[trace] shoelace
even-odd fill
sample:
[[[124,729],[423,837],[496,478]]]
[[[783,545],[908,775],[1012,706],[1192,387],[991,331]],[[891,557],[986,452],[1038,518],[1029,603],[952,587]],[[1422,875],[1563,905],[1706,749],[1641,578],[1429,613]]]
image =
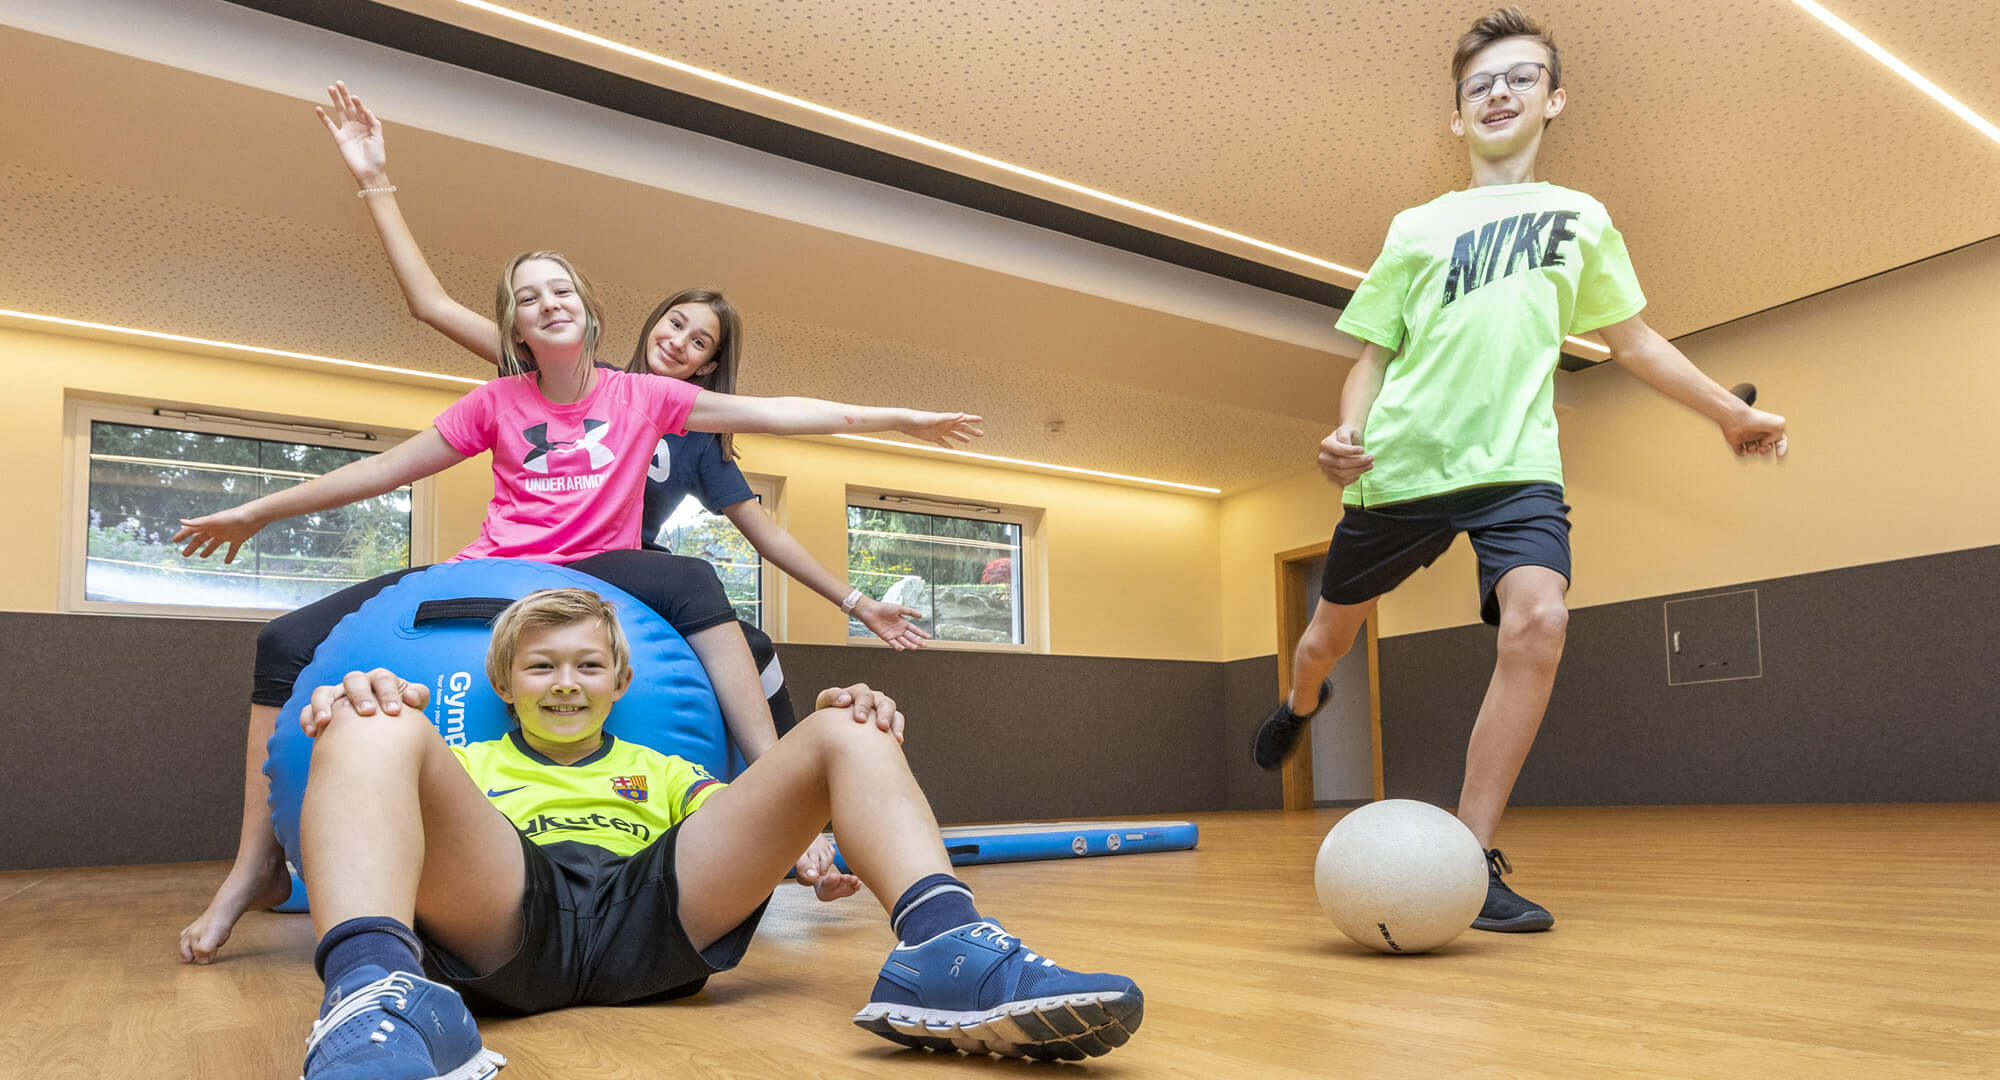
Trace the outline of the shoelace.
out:
[[[986,921],[979,924],[967,934],[968,940],[977,938],[982,934],[989,936],[1005,951],[1018,944],[1018,939],[1008,935],[999,925]],[[1025,951],[1022,962],[1053,968],[1057,966],[1053,961],[1032,951]]]
[[[1487,850],[1486,857],[1489,867],[1489,872],[1496,876],[1501,876],[1512,872],[1512,866],[1499,848]]]
[[[967,934],[968,940],[977,939],[982,933],[990,936],[1003,950],[1012,947],[1015,940],[998,925],[989,921],[983,921]]]
[[[360,987],[347,996],[323,1017],[313,1024],[307,1043],[308,1055],[324,1036],[365,1011],[382,1008],[382,1001],[392,998],[397,1008],[407,1008],[408,994],[415,989],[409,976],[393,973],[384,978]],[[392,1033],[396,1028],[385,1018],[377,1031],[370,1035],[371,1042],[385,1042],[387,1033]]]

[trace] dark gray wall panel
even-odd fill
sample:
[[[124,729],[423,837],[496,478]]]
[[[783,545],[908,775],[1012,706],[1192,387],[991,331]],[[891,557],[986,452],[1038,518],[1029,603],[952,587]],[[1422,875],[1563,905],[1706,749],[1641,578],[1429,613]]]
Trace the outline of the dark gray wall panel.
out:
[[[257,624],[219,621],[0,613],[0,654],[16,677],[0,709],[0,745],[5,745],[5,779],[0,784],[0,819],[14,824],[0,843],[0,869],[218,859],[233,856],[240,815],[245,724]]]
[[[1231,661],[1221,665],[1224,700],[1222,743],[1216,752],[1223,785],[1223,802],[1217,809],[1239,810],[1283,808],[1280,772],[1259,770],[1251,761],[1251,743],[1258,726],[1277,700],[1279,681],[1276,655]]]
[[[868,647],[783,645],[780,653],[790,691],[803,714],[820,688],[861,681],[895,696],[909,720],[905,750],[942,823],[1065,817],[1181,813],[1224,808],[1226,784],[1215,760],[1218,718],[1223,714],[1223,664],[930,650],[915,654]]]
[[[1276,780],[1246,765],[1248,737],[1276,685],[1274,657],[1229,664],[945,651],[904,654],[874,647],[785,645],[780,653],[795,697],[806,708],[820,686],[866,681],[896,695],[910,718],[907,752],[942,822],[1181,814],[1229,808],[1276,807]],[[0,711],[0,737],[8,748],[0,812],[18,825],[0,845],[0,869],[221,859],[233,855],[239,814],[244,726],[256,624],[223,621],[0,613],[0,653],[16,671],[46,673],[62,705],[36,708],[39,699],[16,688]]]
[[[2000,667],[1995,655],[2000,628],[2000,547],[1990,547],[1576,610],[1546,721],[1515,791],[1515,805],[1718,804],[1785,802],[1988,801],[2000,797]],[[1493,666],[1494,633],[1477,625],[1382,640],[1385,781],[1390,795],[1450,804],[1457,799],[1467,735]],[[1668,686],[1663,602],[1747,587],[1757,589],[1763,672],[1759,679]]]

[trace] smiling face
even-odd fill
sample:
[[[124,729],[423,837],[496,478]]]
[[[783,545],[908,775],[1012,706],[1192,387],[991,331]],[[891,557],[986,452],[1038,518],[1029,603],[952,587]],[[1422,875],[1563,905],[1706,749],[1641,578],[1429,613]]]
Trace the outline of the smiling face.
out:
[[[514,306],[513,332],[516,339],[538,356],[545,356],[558,349],[579,347],[583,342],[586,328],[586,312],[576,284],[567,268],[554,260],[537,258],[523,261],[514,270],[511,283]]]
[[[518,635],[506,685],[494,687],[501,698],[515,709],[525,740],[538,751],[558,760],[579,758],[595,749],[601,740],[601,730],[615,704],[631,685],[631,667],[620,663],[614,645],[599,621],[579,620],[558,625],[526,628]]]
[[[1474,54],[1460,73],[1457,106],[1449,123],[1454,134],[1464,138],[1472,155],[1491,161],[1513,157],[1536,146],[1546,123],[1561,112],[1566,101],[1566,91],[1552,88],[1549,71],[1539,70],[1534,84],[1522,91],[1511,87],[1505,73],[1521,63],[1553,64],[1549,50],[1531,37],[1502,38]],[[1463,91],[1465,81],[1478,76],[1493,76],[1490,93],[1478,101],[1466,101]]]
[[[713,370],[718,352],[722,346],[724,332],[720,318],[707,303],[690,302],[673,306],[651,327],[647,335],[645,356],[648,369],[657,375],[686,380]]]

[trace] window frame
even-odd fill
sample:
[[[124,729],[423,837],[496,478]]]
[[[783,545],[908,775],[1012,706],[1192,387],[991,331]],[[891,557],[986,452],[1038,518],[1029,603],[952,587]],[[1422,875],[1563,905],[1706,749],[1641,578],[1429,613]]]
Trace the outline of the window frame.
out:
[[[60,609],[63,613],[264,622],[293,610],[216,606],[110,602],[85,599],[90,489],[91,423],[100,422],[179,430],[232,437],[353,449],[357,441],[330,433],[337,431],[367,432],[375,437],[366,446],[379,454],[401,443],[417,433],[368,425],[354,425],[184,403],[113,401],[75,396],[66,402],[64,424],[64,457],[65,473],[60,570]],[[410,553],[412,566],[423,566],[436,560],[436,489],[433,477],[424,477],[411,484]],[[161,413],[193,413],[186,418]]]
[[[1040,508],[960,497],[924,494],[896,489],[849,485],[842,508],[843,566],[850,557],[852,541],[846,524],[848,507],[867,508],[871,499],[877,508],[1013,524],[1021,529],[1021,554],[1014,568],[1020,590],[1022,643],[995,643],[945,640],[934,637],[925,642],[925,648],[966,651],[1036,654],[1047,652],[1046,598],[1039,587],[1044,572],[1039,541],[1040,526],[1045,512]],[[871,633],[850,634],[844,639],[847,645],[890,647]],[[986,511],[975,515],[967,510]],[[896,505],[884,505],[894,499]]]

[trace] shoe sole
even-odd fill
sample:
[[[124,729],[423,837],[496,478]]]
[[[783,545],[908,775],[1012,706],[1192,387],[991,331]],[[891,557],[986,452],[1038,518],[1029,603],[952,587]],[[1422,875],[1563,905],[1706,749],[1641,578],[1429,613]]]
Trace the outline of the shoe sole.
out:
[[[923,1009],[905,1005],[872,1002],[852,1018],[855,1025],[901,1045],[947,1053],[994,1054],[1008,1057],[1072,1061],[1103,1055],[1128,1042],[1143,1020],[1143,994],[1135,992],[1059,996],[1015,1001],[989,1012],[963,1012]]]
[[[457,1068],[436,1078],[436,1080],[489,1080],[507,1065],[507,1058],[490,1049],[482,1048],[478,1053]]]
[[[1492,932],[1517,933],[1545,931],[1553,928],[1554,918],[1546,912],[1525,914],[1508,920],[1489,919],[1484,917],[1476,918],[1471,928]]]

